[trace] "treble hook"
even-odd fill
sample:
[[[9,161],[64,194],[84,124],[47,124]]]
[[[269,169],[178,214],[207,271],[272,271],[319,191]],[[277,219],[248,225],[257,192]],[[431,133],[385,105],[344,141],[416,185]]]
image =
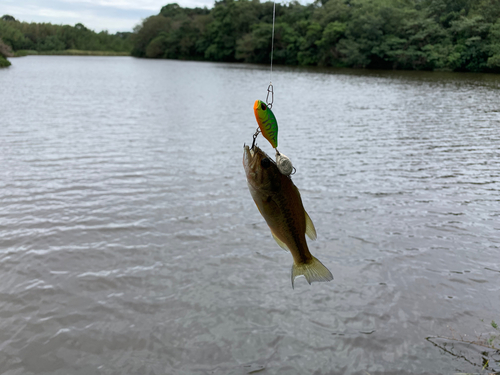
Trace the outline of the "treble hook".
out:
[[[272,109],[272,107],[274,100],[274,95],[273,86],[271,82],[270,83],[268,87],[267,92],[266,102],[269,109]],[[269,96],[271,93],[271,102],[269,102]]]
[[[260,129],[258,128],[257,127],[256,131],[253,136],[253,140],[251,148],[252,149],[254,148],[256,139],[257,137],[260,133]]]

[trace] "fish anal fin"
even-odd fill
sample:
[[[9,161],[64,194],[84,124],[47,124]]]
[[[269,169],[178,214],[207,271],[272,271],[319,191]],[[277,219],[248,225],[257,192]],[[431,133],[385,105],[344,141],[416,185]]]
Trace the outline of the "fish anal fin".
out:
[[[286,251],[290,251],[286,244],[277,237],[271,229],[271,232],[274,239],[279,246]]]
[[[317,239],[317,235],[316,230],[313,223],[311,219],[305,210],[304,211],[305,215],[306,227],[306,234],[310,239],[315,240]],[[294,185],[293,187],[294,187],[296,192],[299,196],[300,198],[300,192],[298,188]]]
[[[312,221],[308,214],[304,211],[305,212],[306,226],[306,233],[308,237],[312,240],[316,240],[317,239],[317,235],[316,230]]]
[[[316,258],[312,256],[312,260],[308,263],[304,263],[298,265],[294,263],[292,267],[291,276],[292,288],[294,288],[294,281],[296,277],[303,275],[306,279],[309,284],[313,282],[324,282],[333,280],[333,276],[329,270]]]

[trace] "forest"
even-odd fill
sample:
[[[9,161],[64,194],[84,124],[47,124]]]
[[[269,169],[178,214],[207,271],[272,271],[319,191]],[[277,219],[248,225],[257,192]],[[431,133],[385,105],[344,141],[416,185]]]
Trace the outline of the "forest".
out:
[[[129,54],[132,48],[132,33],[123,33],[109,34],[106,30],[98,33],[86,28],[83,24],[79,23],[74,26],[64,25],[56,25],[48,23],[33,23],[21,22],[9,15],[5,15],[0,18],[0,55],[5,57],[39,53],[54,53],[58,51],[77,51],[112,52]]]
[[[277,64],[386,69],[463,71],[500,73],[500,0],[317,0],[311,4],[303,5],[296,1],[276,3],[276,9],[273,62]],[[105,31],[97,33],[79,23],[74,26],[19,22],[12,16],[5,15],[0,20],[0,65],[10,64],[4,57],[35,53],[49,54],[66,52],[99,51],[103,53],[130,54],[137,57],[230,62],[270,63],[273,11],[273,2],[254,0],[221,0],[215,2],[213,8],[184,8],[175,3],[164,5],[158,14],[145,19],[131,32],[111,34]]]
[[[500,1],[496,0],[318,0],[305,6],[295,1],[287,3],[276,3],[274,51],[273,63],[291,65],[314,65],[342,67],[420,70],[437,70],[487,72],[500,72]],[[184,8],[175,3],[164,6],[159,13],[146,19],[134,30],[132,55],[139,57],[234,62],[265,63],[270,62],[273,7],[273,3],[256,0],[217,0],[212,9],[200,8]]]

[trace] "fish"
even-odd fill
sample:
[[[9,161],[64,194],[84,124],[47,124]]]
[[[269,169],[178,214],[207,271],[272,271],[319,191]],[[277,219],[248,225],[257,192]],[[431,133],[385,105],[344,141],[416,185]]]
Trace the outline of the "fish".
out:
[[[275,116],[271,110],[264,102],[260,100],[256,100],[254,104],[254,111],[256,119],[262,134],[269,141],[273,148],[277,148],[278,144],[278,124]]]
[[[294,281],[296,277],[303,275],[309,284],[313,282],[324,282],[333,280],[333,275],[321,262],[310,253],[306,240],[306,235],[314,241],[317,237],[316,230],[312,221],[304,208],[298,188],[294,184],[290,177],[283,174],[279,171],[275,162],[264,152],[259,147],[255,146],[251,149],[246,144],[244,147],[243,164],[245,171],[249,190],[257,207],[270,229],[273,237],[279,246],[291,253],[293,257],[293,263],[291,273],[292,288],[294,288]]]

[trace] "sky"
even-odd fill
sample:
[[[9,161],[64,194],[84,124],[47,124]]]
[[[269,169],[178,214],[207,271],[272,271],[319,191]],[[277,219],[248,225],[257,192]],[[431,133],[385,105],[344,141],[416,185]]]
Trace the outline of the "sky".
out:
[[[16,20],[30,22],[74,25],[80,23],[97,32],[104,30],[113,33],[120,31],[130,31],[144,19],[159,12],[162,6],[176,1],[181,7],[203,7],[212,8],[215,0],[87,0],[0,0],[0,17],[7,14],[13,16]]]

